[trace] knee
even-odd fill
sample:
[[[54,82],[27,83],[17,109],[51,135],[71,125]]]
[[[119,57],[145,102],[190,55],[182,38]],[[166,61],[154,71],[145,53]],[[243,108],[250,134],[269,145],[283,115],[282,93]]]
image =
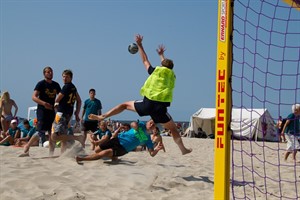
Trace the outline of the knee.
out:
[[[98,153],[102,151],[102,150],[98,145],[95,149],[95,153]]]
[[[51,133],[51,140],[53,141],[57,141],[57,139],[58,137],[56,133]]]
[[[127,102],[123,102],[125,103],[120,104],[120,107],[123,109],[127,109],[128,105]]]

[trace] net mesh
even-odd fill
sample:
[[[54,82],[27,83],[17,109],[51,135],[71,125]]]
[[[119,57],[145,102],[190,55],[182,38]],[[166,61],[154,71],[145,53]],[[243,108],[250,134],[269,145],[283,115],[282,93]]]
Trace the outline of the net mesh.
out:
[[[296,7],[300,5],[300,1],[262,0],[235,0],[233,16],[233,50],[232,83],[232,108],[241,108],[250,111],[250,120],[240,119],[240,127],[245,127],[245,123],[250,129],[250,133],[233,134],[236,140],[231,140],[232,155],[231,164],[231,190],[233,199],[300,199],[300,164],[293,161],[291,155],[285,162],[284,157],[287,146],[285,142],[280,142],[280,136],[275,125],[279,116],[286,117],[292,112],[292,105],[300,102],[300,9]],[[262,116],[259,126],[251,117],[258,114]],[[264,108],[263,114],[257,112],[254,108]],[[300,161],[300,151],[296,160]],[[272,118],[271,123],[267,118]],[[255,131],[255,135],[250,134]]]

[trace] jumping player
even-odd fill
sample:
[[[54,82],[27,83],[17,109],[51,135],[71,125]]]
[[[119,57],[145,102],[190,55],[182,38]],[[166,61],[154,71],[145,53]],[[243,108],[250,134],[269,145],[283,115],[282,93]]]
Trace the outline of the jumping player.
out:
[[[142,44],[143,36],[139,35],[135,35],[135,40],[138,46],[141,58],[144,65],[150,76],[148,78],[141,89],[140,94],[145,97],[143,100],[135,101],[129,101],[118,105],[107,112],[101,115],[96,115],[92,114],[88,117],[91,119],[104,120],[104,119],[120,113],[125,110],[130,110],[136,112],[141,116],[145,116],[150,115],[155,123],[162,123],[164,127],[170,130],[173,138],[175,142],[180,149],[182,154],[189,154],[192,150],[185,147],[175,124],[171,116],[167,111],[167,107],[169,107],[172,101],[173,95],[173,90],[175,86],[175,81],[176,77],[172,69],[174,66],[173,61],[164,57],[165,48],[162,44],[158,47],[157,52],[160,57],[161,61],[161,66],[152,67],[145,52]]]

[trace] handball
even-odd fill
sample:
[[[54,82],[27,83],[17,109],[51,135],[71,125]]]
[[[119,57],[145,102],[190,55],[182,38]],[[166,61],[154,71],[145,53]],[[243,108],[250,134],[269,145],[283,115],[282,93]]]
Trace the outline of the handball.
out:
[[[128,47],[128,51],[132,54],[136,54],[138,52],[138,48],[137,44],[133,43],[131,43]]]

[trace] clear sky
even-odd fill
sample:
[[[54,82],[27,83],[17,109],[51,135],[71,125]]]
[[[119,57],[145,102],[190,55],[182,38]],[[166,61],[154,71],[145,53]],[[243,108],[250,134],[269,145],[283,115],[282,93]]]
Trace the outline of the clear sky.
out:
[[[19,107],[19,116],[27,117],[27,107],[36,105],[30,98],[36,83],[43,78],[42,69],[48,65],[54,69],[54,80],[62,84],[61,72],[65,69],[71,69],[74,74],[73,82],[76,86],[83,101],[88,98],[88,91],[91,87],[96,89],[96,97],[102,101],[104,112],[123,101],[142,99],[138,91],[148,76],[138,54],[132,55],[127,51],[128,45],[134,41],[134,35],[138,33],[144,36],[144,47],[151,63],[156,67],[160,62],[155,50],[159,44],[164,44],[167,50],[164,55],[174,60],[177,79],[174,95],[174,100],[169,110],[174,119],[188,121],[191,115],[201,107],[214,107],[216,59],[217,11],[217,1],[171,1],[161,0],[157,1],[113,0],[100,1],[92,0],[81,1],[55,0],[51,1],[35,0],[20,1],[16,0],[1,0],[1,35],[0,88],[2,92],[8,90]],[[137,114],[128,111],[112,118],[116,119],[135,119],[139,118]]]
[[[155,50],[159,44],[164,44],[167,49],[164,55],[174,60],[177,79],[172,106],[168,109],[175,121],[188,121],[191,115],[202,107],[215,107],[216,50],[217,46],[217,20],[218,0],[212,0],[83,0],[25,0],[0,0],[0,91],[8,90],[19,107],[19,116],[27,117],[27,108],[36,104],[30,99],[36,83],[43,78],[42,70],[46,66],[51,66],[54,70],[54,80],[62,84],[61,72],[65,69],[70,69],[74,72],[73,82],[76,86],[83,101],[88,98],[88,91],[91,87],[96,89],[96,97],[102,101],[103,107],[103,112],[124,101],[141,99],[139,91],[148,75],[141,61],[139,54],[131,55],[127,50],[128,45],[134,41],[134,35],[138,33],[144,36],[144,47],[153,66],[159,65],[160,61]],[[283,86],[294,88],[299,91],[299,65],[300,27],[299,23],[300,13],[293,10],[291,16],[299,21],[291,20],[289,28],[295,33],[291,40],[287,40],[298,47],[294,53],[296,68],[292,73],[298,72],[292,80],[288,75],[282,86],[280,76],[270,77],[270,73],[263,77],[256,76],[258,82],[263,84],[267,80],[269,85],[277,88],[275,93],[262,100],[271,101],[271,105],[253,102],[255,108],[269,107],[275,119],[279,113],[284,116],[290,112],[290,104],[299,100],[299,94],[294,90],[289,94],[279,93],[277,89]],[[287,6],[280,0],[268,0],[261,4],[257,1],[236,1],[237,13],[255,20],[259,17],[261,29],[266,28],[271,24],[275,28],[283,27],[280,20],[275,24],[263,20],[270,15],[282,16],[283,12],[282,5]],[[114,119],[127,120],[142,119],[135,113],[128,111],[112,118]],[[241,34],[246,43],[251,42],[248,51],[252,51],[251,47],[252,39],[247,41],[254,29],[248,24]],[[248,64],[254,65],[255,59],[246,55],[246,60],[242,61],[242,67],[236,66],[235,71],[246,69]],[[253,86],[254,93],[260,98],[265,88],[261,91]],[[260,62],[263,67],[267,66],[272,72],[274,64]],[[272,40],[280,39],[284,34],[279,35],[275,32],[276,36],[272,36]],[[289,105],[281,110],[277,103],[283,103]],[[255,53],[265,50],[260,46],[256,46]],[[271,4],[279,5],[276,10],[272,10]],[[242,58],[236,51],[237,63]],[[257,15],[255,11],[262,11],[262,15]],[[239,41],[238,31],[236,34],[236,41]],[[250,5],[247,12],[243,7]],[[280,69],[292,69],[288,66]],[[234,99],[238,104],[240,99]],[[243,40],[236,45],[243,44]],[[280,113],[275,111],[279,109]]]

